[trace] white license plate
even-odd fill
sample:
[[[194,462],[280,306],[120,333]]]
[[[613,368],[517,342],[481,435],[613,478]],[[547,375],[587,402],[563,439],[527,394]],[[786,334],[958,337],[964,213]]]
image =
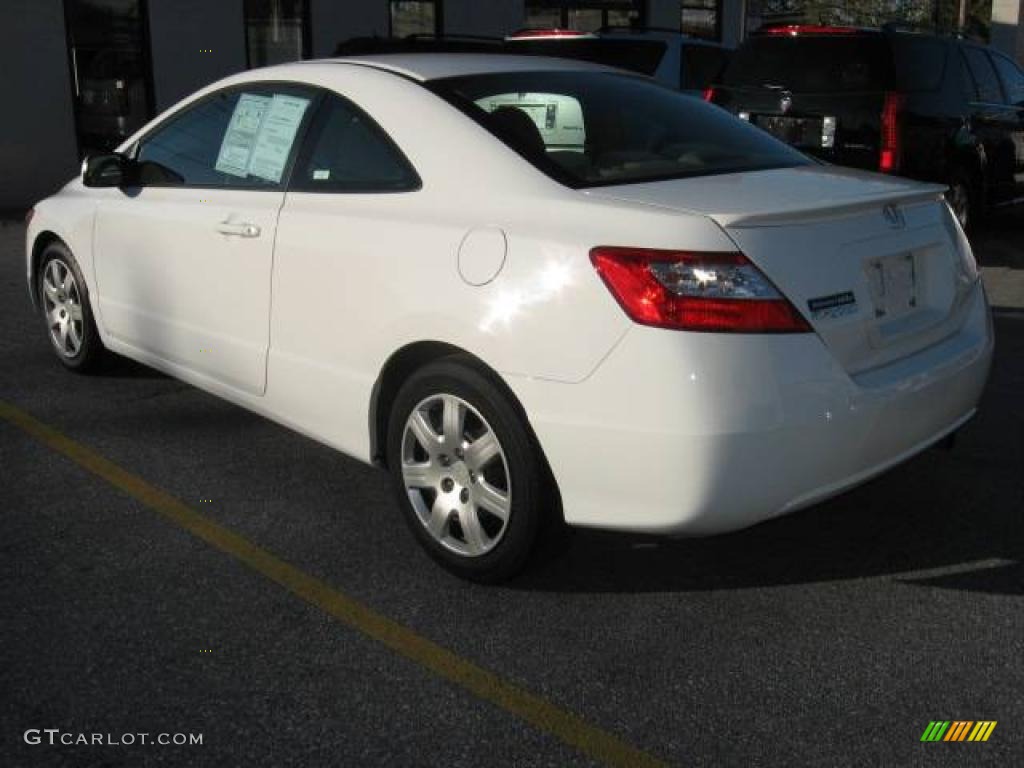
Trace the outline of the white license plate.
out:
[[[866,266],[866,270],[871,298],[874,306],[875,318],[882,319],[897,317],[913,310],[917,304],[917,286],[914,254],[912,252],[884,257],[869,261]]]

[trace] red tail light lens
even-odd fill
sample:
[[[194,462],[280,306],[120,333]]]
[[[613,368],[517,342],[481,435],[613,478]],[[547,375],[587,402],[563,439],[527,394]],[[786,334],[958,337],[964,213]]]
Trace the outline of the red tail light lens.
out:
[[[518,30],[509,36],[510,39],[556,38],[565,38],[590,37],[591,35],[577,30],[561,28],[545,28],[543,29],[524,29]]]
[[[818,35],[842,35],[853,34],[859,31],[855,28],[849,27],[822,25],[793,24],[769,27],[765,29],[758,30],[758,34],[781,36],[797,36],[801,34]]]
[[[27,227],[30,224],[33,218],[34,218],[35,212],[34,208],[30,208],[26,213],[24,218],[24,222]]]
[[[602,246],[591,250],[591,261],[613,295],[630,318],[640,324],[679,330],[746,333],[803,333],[813,330],[795,308],[742,253],[704,253]]]
[[[901,129],[902,115],[905,103],[905,96],[899,93],[887,91],[881,116],[881,140],[879,160],[879,168],[881,172],[891,173],[899,170],[901,157]]]
[[[713,102],[715,94],[715,87],[707,87],[703,92],[703,97],[704,101],[709,102]]]

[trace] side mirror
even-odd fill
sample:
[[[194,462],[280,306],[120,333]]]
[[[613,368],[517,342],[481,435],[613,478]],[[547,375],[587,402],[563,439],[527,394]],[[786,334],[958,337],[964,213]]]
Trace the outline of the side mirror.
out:
[[[87,187],[121,187],[128,183],[129,167],[133,162],[123,155],[115,153],[108,153],[90,156],[84,161],[82,172],[83,184]]]

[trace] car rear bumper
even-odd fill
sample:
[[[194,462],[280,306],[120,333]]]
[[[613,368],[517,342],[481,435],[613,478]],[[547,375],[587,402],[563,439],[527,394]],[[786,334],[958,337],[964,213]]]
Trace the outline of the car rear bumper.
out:
[[[837,364],[817,335],[738,335],[683,333],[635,326],[590,378],[580,384],[564,384],[512,377],[510,383],[525,407],[559,485],[566,521],[573,525],[665,534],[704,535],[740,528],[810,505],[862,482],[904,460],[954,431],[974,414],[989,372],[993,343],[990,315],[980,283],[974,292],[964,325],[954,335],[909,357],[859,376],[850,376]]]

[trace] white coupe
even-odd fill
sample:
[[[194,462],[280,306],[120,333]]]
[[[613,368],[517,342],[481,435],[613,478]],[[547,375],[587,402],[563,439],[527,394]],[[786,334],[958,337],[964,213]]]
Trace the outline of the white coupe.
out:
[[[509,577],[561,524],[664,534],[708,534],[739,528],[815,503],[874,476],[949,435],[975,414],[994,348],[990,314],[970,246],[937,187],[821,165],[720,109],[630,74],[589,64],[536,57],[420,54],[304,62],[246,72],[211,85],[156,118],[113,153],[88,158],[81,176],[35,207],[27,232],[27,280],[56,355],[68,369],[93,370],[106,349],[145,363],[390,471],[410,527],[432,557],[462,576],[486,581]]]

